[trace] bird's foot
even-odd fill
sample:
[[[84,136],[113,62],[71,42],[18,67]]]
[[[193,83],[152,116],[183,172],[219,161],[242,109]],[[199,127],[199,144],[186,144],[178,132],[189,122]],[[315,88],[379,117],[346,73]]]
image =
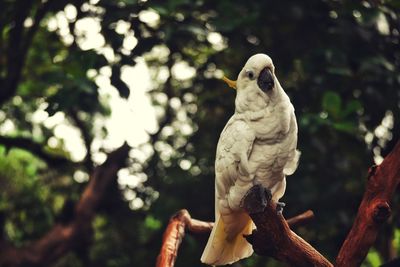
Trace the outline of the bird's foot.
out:
[[[276,205],[276,210],[278,215],[281,215],[283,211],[283,208],[287,205],[283,202],[277,202]]]
[[[240,207],[244,209],[250,214],[260,213],[264,211],[265,207],[268,205],[268,201],[270,201],[272,197],[271,191],[258,184],[256,185],[255,185],[251,188],[249,190],[242,199],[240,205]]]

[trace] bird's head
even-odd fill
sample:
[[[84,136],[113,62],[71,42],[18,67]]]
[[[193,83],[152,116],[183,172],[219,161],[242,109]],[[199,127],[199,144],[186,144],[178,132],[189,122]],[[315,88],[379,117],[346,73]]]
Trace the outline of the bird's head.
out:
[[[273,89],[275,84],[274,73],[274,66],[271,58],[264,54],[256,54],[249,58],[245,65],[239,74],[236,81],[231,80],[225,77],[222,78],[229,86],[235,89],[240,90],[249,86],[255,86],[265,93]]]
[[[281,88],[278,81],[275,76],[275,68],[271,58],[264,54],[256,54],[249,58],[245,65],[239,74],[236,81],[232,81],[225,77],[223,79],[229,86],[237,90],[237,101],[241,102],[236,104],[251,105],[255,104],[260,107],[255,106],[254,109],[262,108],[269,103],[277,99],[280,94],[281,96]]]

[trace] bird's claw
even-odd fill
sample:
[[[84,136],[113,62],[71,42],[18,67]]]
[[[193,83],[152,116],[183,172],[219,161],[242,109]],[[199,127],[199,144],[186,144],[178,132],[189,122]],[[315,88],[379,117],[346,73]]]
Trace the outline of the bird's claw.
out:
[[[250,214],[260,213],[264,211],[265,207],[268,205],[268,201],[270,201],[272,197],[271,191],[258,184],[256,185],[255,185],[251,188],[249,190],[242,199],[240,205],[240,207],[244,209]]]

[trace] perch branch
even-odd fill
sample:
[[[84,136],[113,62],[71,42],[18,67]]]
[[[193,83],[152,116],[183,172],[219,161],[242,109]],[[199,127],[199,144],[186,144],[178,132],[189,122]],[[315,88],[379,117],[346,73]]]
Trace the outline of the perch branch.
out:
[[[102,199],[111,183],[116,177],[118,170],[124,166],[130,149],[128,145],[125,144],[108,155],[106,162],[94,169],[89,182],[83,192],[79,201],[75,207],[74,217],[68,224],[59,223],[55,224],[51,230],[41,238],[22,247],[15,247],[9,244],[0,243],[0,266],[4,267],[41,266],[47,266],[78,245],[91,233],[92,221],[96,214],[97,209]]]
[[[355,220],[351,229],[338,255],[336,262],[338,267],[355,267],[360,265],[366,256],[370,247],[372,246],[376,239],[380,226],[388,219],[391,214],[391,210],[390,203],[396,189],[400,181],[400,142],[398,142],[392,151],[379,166],[374,166],[370,168],[368,178],[368,183]]]
[[[258,254],[272,257],[291,266],[302,267],[308,267],[312,266],[319,267],[332,267],[333,265],[308,243],[292,231],[290,230],[289,225],[281,214],[277,212],[276,203],[270,200],[263,212],[249,214],[257,228],[252,234],[245,238],[252,244],[254,251]],[[252,206],[252,202],[258,198],[251,195],[257,191],[249,191],[248,195],[244,199],[244,206],[248,207]],[[292,222],[298,223],[299,216],[297,219],[293,219]]]
[[[187,210],[184,209],[179,211],[172,216],[166,229],[163,236],[162,246],[159,254],[157,260],[156,267],[173,267],[175,263],[179,247],[185,234],[185,229],[192,233],[202,234],[203,233],[210,233],[213,226],[213,222],[206,222],[198,220],[192,218]],[[310,210],[305,212],[292,218],[287,221],[290,227],[294,227],[305,224],[314,218],[314,213]]]

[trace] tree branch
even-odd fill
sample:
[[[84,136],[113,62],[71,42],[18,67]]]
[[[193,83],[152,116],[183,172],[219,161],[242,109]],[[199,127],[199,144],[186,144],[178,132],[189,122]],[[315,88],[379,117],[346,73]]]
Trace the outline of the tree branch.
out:
[[[186,227],[190,232],[195,233],[210,233],[213,227],[213,223],[200,221],[192,218],[187,210],[184,209],[179,211],[174,215],[172,216],[166,229],[163,236],[163,240],[161,249],[157,259],[156,267],[170,267],[174,266],[174,265],[179,247],[185,234]]]
[[[353,226],[344,243],[340,251],[336,261],[338,266],[343,267],[360,266],[367,254],[370,247],[374,244],[380,227],[389,217],[391,213],[390,203],[396,189],[400,181],[400,142],[398,142],[392,151],[379,166],[374,166],[370,168],[368,178],[368,183],[355,220]]]
[[[33,25],[27,30],[24,41],[21,45],[21,53],[26,54],[27,50],[28,50],[32,40],[39,27],[42,20],[45,16],[51,9],[52,5],[56,2],[58,1],[54,0],[49,0],[46,2],[42,4],[38,9],[33,19]]]
[[[85,147],[87,151],[86,155],[83,161],[85,166],[89,172],[91,172],[94,166],[94,164],[92,160],[91,146],[92,142],[92,137],[90,131],[86,125],[85,126],[85,122],[80,119],[76,110],[69,110],[69,114],[71,117],[73,121],[76,126],[80,131]]]
[[[8,41],[7,50],[7,67],[6,65],[7,72],[7,76],[3,79],[1,81],[0,85],[2,89],[0,92],[0,104],[3,104],[7,100],[14,95],[17,88],[17,84],[21,74],[23,63],[25,59],[25,54],[21,53],[21,43],[23,43],[24,25],[24,21],[28,16],[30,11],[33,4],[32,0],[27,1],[15,1],[14,10],[14,22],[10,30]]]
[[[0,86],[3,90],[0,90],[0,106],[15,94],[22,72],[25,62],[27,54],[33,38],[40,26],[42,20],[48,12],[52,10],[53,5],[56,3],[60,6],[60,1],[53,0],[49,0],[43,3],[37,10],[33,19],[33,25],[27,30],[24,29],[24,22],[28,17],[34,1],[31,0],[27,1],[15,1],[15,15],[14,19],[15,23],[11,30],[7,50],[7,74],[5,78],[0,81]]]
[[[97,209],[110,184],[116,177],[118,170],[124,166],[130,149],[129,145],[126,144],[109,154],[105,163],[95,169],[91,176],[91,178],[75,208],[75,215],[72,221],[67,224],[58,223],[45,235],[41,238],[23,247],[19,248],[6,244],[0,244],[0,266],[6,267],[27,266],[45,266],[50,264],[75,247],[80,245],[83,239],[91,234],[92,221],[96,214]]]
[[[161,133],[165,126],[166,126],[171,123],[174,118],[174,111],[173,109],[168,102],[166,106],[165,110],[165,114],[163,118],[158,122],[159,126],[158,130],[154,133],[150,135],[152,145],[153,144],[159,139]],[[169,56],[166,64],[168,68],[169,74],[168,78],[164,84],[163,91],[167,96],[169,101],[172,97],[173,99],[174,95],[172,83],[172,69],[174,62],[171,56]]]
[[[287,220],[286,221],[290,227],[292,229],[293,229],[306,224],[315,218],[314,213],[312,210],[308,210],[303,213],[291,218]]]
[[[210,233],[212,229],[214,223],[210,222],[206,222],[194,219],[192,219],[188,211],[184,209],[179,211],[174,215],[172,216],[166,229],[163,236],[162,246],[159,254],[157,260],[156,267],[173,267],[175,263],[178,252],[179,247],[185,234],[185,229],[192,233],[201,234],[206,233]],[[290,226],[293,227],[304,224],[308,222],[314,218],[314,213],[310,210],[305,212],[292,218],[287,221]]]
[[[260,255],[269,256],[286,263],[290,266],[303,267],[317,266],[320,267],[332,267],[333,265],[308,243],[292,231],[290,230],[289,225],[285,220],[281,213],[277,213],[276,204],[271,199],[263,212],[257,213],[249,214],[257,228],[252,234],[245,237],[252,245],[255,252]],[[256,191],[251,191],[244,200],[245,206],[247,201],[252,202],[248,199],[255,199],[250,195]],[[299,218],[292,220],[294,222]]]
[[[60,156],[52,155],[46,152],[43,148],[43,144],[37,143],[32,140],[28,138],[20,137],[12,137],[0,136],[0,144],[4,145],[8,149],[14,147],[29,151],[42,159],[52,166],[55,167],[66,165],[77,164],[79,165],[81,163],[75,163],[64,157]]]

